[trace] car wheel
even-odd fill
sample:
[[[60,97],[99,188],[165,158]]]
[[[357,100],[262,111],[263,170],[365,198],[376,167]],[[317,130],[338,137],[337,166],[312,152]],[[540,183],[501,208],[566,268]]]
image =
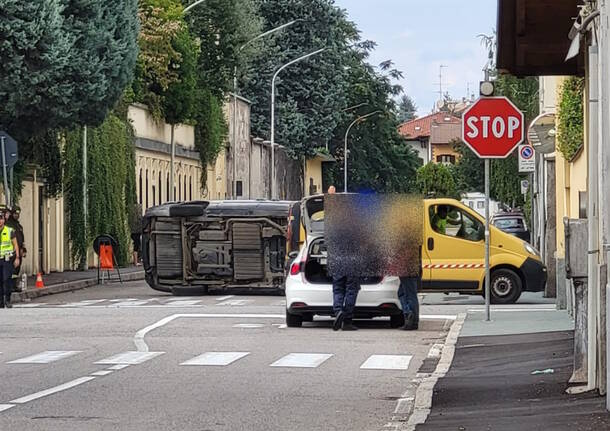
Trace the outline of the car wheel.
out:
[[[491,293],[491,303],[498,304],[513,304],[518,300],[522,292],[522,285],[521,280],[517,274],[513,271],[508,269],[499,269],[492,272],[490,289]]]
[[[390,316],[390,324],[391,328],[398,328],[404,326],[405,322],[405,319],[404,314],[400,313],[402,314],[398,314]]]
[[[287,309],[286,312],[286,323],[287,327],[301,327],[303,322],[303,319],[301,315],[292,314]]]

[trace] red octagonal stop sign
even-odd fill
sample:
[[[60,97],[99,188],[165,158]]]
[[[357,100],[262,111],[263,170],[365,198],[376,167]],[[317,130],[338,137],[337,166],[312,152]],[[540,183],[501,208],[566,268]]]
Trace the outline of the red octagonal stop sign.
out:
[[[505,158],[524,140],[524,115],[507,97],[486,97],[480,99],[464,112],[462,120],[462,139],[473,151],[479,158]]]

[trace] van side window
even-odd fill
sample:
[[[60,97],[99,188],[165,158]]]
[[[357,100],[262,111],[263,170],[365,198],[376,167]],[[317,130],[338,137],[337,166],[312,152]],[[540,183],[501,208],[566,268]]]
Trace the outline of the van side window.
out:
[[[430,207],[430,222],[432,227],[437,233],[448,236],[477,242],[484,239],[484,228],[483,224],[465,212],[456,207],[449,205],[438,205]]]

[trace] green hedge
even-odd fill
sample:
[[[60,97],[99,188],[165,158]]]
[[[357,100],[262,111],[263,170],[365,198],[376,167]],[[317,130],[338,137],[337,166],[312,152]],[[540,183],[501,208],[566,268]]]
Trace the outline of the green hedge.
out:
[[[584,122],[583,103],[585,82],[584,78],[568,77],[564,82],[561,88],[561,94],[558,112],[557,111],[558,123],[557,148],[566,160],[572,160],[583,146],[584,140],[583,132],[584,128]]]

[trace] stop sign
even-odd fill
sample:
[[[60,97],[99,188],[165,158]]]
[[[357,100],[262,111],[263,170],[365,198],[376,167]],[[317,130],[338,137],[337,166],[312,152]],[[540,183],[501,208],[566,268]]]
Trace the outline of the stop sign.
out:
[[[524,115],[507,97],[486,97],[478,100],[464,112],[462,120],[462,139],[473,151],[479,158],[505,158],[524,140]]]

